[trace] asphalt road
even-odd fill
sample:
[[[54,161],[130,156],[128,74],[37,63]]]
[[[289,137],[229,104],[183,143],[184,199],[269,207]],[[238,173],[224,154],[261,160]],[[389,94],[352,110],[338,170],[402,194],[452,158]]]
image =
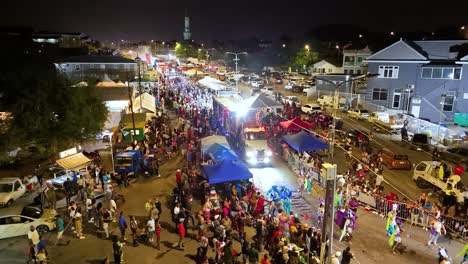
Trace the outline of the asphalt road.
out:
[[[435,263],[437,255],[436,248],[424,245],[428,234],[420,228],[406,227],[403,239],[403,243],[408,246],[408,253],[401,255],[394,255],[388,247],[387,242],[388,238],[384,235],[385,223],[384,218],[361,209],[358,213],[358,220],[351,247],[357,261],[352,263],[377,263],[385,261],[391,263]],[[129,245],[124,246],[124,258],[127,263],[172,263],[177,262],[192,263],[190,259],[195,253],[199,243],[193,239],[195,232],[191,231],[185,242],[185,251],[176,250],[171,245],[177,241],[177,235],[172,232],[173,225],[170,219],[169,208],[164,207],[162,217],[163,228],[161,242],[162,246],[160,250],[144,245],[135,248]],[[144,208],[145,201],[150,198],[158,198],[165,206],[175,183],[175,171],[180,165],[183,160],[179,157],[161,166],[161,178],[141,178],[130,187],[120,192],[126,196],[126,204],[118,204],[119,210],[123,210],[126,216],[135,215],[144,218],[147,213]],[[93,228],[85,224],[85,240],[77,240],[68,229],[64,236],[72,242],[67,246],[54,246],[55,238],[55,232],[45,235],[48,242],[48,250],[53,263],[97,263],[105,257],[112,257],[112,244],[110,240],[103,239],[97,236]],[[272,185],[283,185],[295,191],[297,177],[287,166],[285,162],[275,156],[272,167],[251,169],[254,176],[253,181],[264,192],[270,189]],[[27,237],[0,240],[0,263],[24,263],[27,246]],[[320,188],[315,187],[311,195],[300,197],[295,193],[292,200],[292,210],[300,216],[307,214],[311,217],[308,222],[314,225],[318,203],[318,197],[322,196]],[[409,172],[385,170],[384,175],[386,180],[396,185],[398,189],[416,198],[420,192],[411,180]],[[463,246],[455,241],[448,241],[442,239],[438,243],[448,248],[449,254],[454,256]],[[343,153],[338,150],[335,156],[339,171],[346,170]],[[335,242],[335,250],[342,250],[348,245],[341,242]],[[420,159],[425,159],[424,155],[420,153],[411,154],[411,159],[421,156]],[[114,222],[110,227],[115,234],[119,233]],[[391,147],[396,145],[383,140],[382,144]],[[247,229],[249,238],[253,235],[253,229]],[[234,242],[234,248],[239,251],[239,244]],[[199,205],[195,200],[193,207],[197,209]],[[249,88],[241,85],[241,91]],[[213,252],[209,251],[209,256],[214,256]],[[363,128],[369,124],[362,123]],[[339,234],[335,232],[335,239]]]

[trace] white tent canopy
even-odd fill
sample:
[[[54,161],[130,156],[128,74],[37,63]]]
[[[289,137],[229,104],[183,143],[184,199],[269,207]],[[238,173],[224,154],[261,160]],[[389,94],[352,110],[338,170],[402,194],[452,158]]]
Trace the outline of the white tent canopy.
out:
[[[202,79],[198,81],[198,83],[207,88],[215,91],[222,90],[226,89],[226,84],[223,82],[217,79],[210,77],[207,76]]]
[[[155,113],[155,100],[153,96],[148,93],[143,93],[143,94],[136,97],[133,102],[133,110],[137,112],[142,108],[147,110],[149,112]],[[141,104],[140,106],[140,102],[141,100]]]

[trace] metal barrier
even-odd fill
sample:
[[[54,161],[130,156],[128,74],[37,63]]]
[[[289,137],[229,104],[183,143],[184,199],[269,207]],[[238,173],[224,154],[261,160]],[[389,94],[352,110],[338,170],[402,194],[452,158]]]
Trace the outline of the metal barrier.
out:
[[[390,200],[383,196],[372,195],[365,193],[359,193],[355,196],[359,202],[371,208],[377,212],[385,216],[396,207],[397,216],[405,221],[409,224],[414,224],[418,226],[429,228],[430,223],[435,217],[431,211],[419,207],[415,213],[413,213],[413,207],[406,203],[403,203],[398,201]],[[447,232],[456,237],[464,240],[468,239],[468,219],[457,218],[444,215],[439,216],[444,223]]]

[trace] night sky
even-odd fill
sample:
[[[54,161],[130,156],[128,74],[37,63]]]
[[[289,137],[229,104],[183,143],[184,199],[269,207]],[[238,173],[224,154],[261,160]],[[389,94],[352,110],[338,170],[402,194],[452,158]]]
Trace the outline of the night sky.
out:
[[[354,1],[332,0],[319,1],[309,0],[267,1],[247,0],[230,1],[216,0],[139,0],[135,1],[121,0],[79,0],[75,1],[59,0],[8,0],[0,18],[0,26],[31,26],[39,30],[74,32],[84,32],[99,40],[114,40],[118,39],[135,40],[157,39],[161,40],[182,39],[183,19],[186,8],[191,19],[192,38],[198,41],[238,39],[256,36],[260,38],[276,40],[282,33],[292,36],[302,36],[306,30],[321,24],[353,24],[375,31],[403,31],[421,30],[430,31],[449,24],[463,24],[468,22],[466,11],[468,7],[468,0],[436,1],[396,0],[390,1]]]

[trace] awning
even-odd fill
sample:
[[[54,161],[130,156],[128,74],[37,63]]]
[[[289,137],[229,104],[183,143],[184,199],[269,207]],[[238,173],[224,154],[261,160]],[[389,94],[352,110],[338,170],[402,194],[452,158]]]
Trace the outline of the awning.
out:
[[[238,161],[225,160],[213,165],[205,165],[200,167],[204,173],[208,178],[208,182],[211,184],[215,184],[219,183],[237,181],[243,180],[247,180],[253,177],[252,173],[249,170],[245,165]]]
[[[205,155],[210,155],[215,161],[228,160],[238,160],[237,156],[229,149],[229,147],[224,146],[218,143],[214,143],[207,149]]]
[[[215,135],[211,136],[205,137],[201,139],[201,147],[202,153],[206,153],[207,149],[212,145],[216,143],[217,143],[230,150],[230,147],[228,142],[225,136],[220,136]]]
[[[287,135],[283,136],[283,138],[288,145],[295,150],[300,152],[303,151],[312,151],[328,149],[329,145],[313,135],[307,132],[303,131],[300,132],[294,135]]]
[[[91,161],[90,159],[85,156],[81,153],[79,153],[60,159],[55,162],[65,169],[70,170],[78,170],[82,168],[87,166]]]
[[[309,123],[304,121],[300,118],[298,117],[294,117],[296,118],[286,121],[279,122],[280,126],[287,130],[291,131],[293,130],[297,131],[303,129],[313,129],[314,127],[313,125]]]

